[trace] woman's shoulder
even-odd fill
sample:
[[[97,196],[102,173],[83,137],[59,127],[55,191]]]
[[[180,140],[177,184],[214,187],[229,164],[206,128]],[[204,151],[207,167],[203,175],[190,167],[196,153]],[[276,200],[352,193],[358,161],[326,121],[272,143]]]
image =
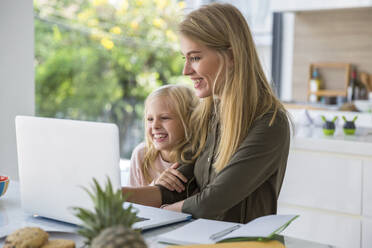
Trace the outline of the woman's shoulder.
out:
[[[256,120],[252,125],[246,137],[242,141],[238,149],[239,151],[250,154],[254,151],[255,152],[270,151],[274,151],[278,149],[284,152],[287,149],[290,142],[290,131],[288,118],[285,112],[279,111],[275,114],[271,111],[266,113]]]
[[[284,110],[278,109],[277,111],[273,110],[270,110],[261,116],[262,117],[257,118],[255,122],[254,121],[254,125],[260,125],[270,127],[274,127],[288,126],[289,122],[288,116],[286,111]]]
[[[281,110],[273,111],[270,110],[255,121],[252,126],[249,132],[248,131],[248,136],[257,136],[263,138],[277,139],[281,140],[289,138],[290,131],[289,124],[289,120],[287,114],[285,110]]]

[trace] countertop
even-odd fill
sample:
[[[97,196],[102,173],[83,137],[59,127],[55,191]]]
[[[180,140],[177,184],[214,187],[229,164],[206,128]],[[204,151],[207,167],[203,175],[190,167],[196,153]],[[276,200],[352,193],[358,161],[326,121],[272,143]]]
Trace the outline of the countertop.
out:
[[[283,102],[284,106],[288,109],[299,109],[318,110],[328,110],[337,111],[339,108],[339,106],[335,105],[329,105],[318,103],[299,102]]]
[[[288,112],[293,125],[291,141],[291,149],[300,149],[324,152],[331,152],[340,153],[348,155],[352,155],[372,157],[372,113],[363,113],[339,111],[325,110],[293,109],[289,109]],[[322,126],[324,122],[320,116],[324,116],[327,120],[331,120],[337,117],[335,124],[336,128],[333,136],[325,136],[322,130]],[[343,117],[350,121],[357,116],[357,120],[355,121],[356,129],[355,135],[348,135],[344,134],[343,129],[344,122]]]
[[[291,149],[303,149],[316,151],[329,152],[333,152],[353,155],[368,156],[372,157],[372,128],[357,128],[354,135],[345,135],[341,126],[337,126],[335,132],[333,136],[328,136],[324,135],[321,127],[313,126],[306,126],[296,125],[295,128],[294,135],[292,136]]]

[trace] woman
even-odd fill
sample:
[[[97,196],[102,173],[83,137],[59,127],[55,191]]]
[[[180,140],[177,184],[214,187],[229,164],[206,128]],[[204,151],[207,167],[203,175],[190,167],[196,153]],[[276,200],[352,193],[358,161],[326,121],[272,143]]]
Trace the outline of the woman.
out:
[[[189,179],[185,191],[181,193],[169,191],[161,185],[139,189],[122,188],[124,193],[130,191],[134,193],[129,201],[155,206],[163,205],[166,209],[190,213],[196,218],[204,218],[245,223],[259,216],[276,213],[277,200],[284,176],[289,149],[290,131],[285,109],[273,93],[261,67],[249,28],[242,14],[232,5],[218,3],[204,6],[190,13],[179,26],[182,52],[186,59],[183,73],[192,79],[197,96],[202,100],[192,117],[195,124],[192,142],[195,165],[183,165],[178,170]]]

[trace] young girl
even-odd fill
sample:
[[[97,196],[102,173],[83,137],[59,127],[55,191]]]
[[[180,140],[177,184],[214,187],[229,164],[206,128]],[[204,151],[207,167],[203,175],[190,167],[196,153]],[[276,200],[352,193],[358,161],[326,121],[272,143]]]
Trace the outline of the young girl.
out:
[[[190,119],[191,113],[198,103],[198,99],[192,90],[185,86],[179,85],[167,85],[157,89],[148,96],[145,102],[145,142],[138,145],[134,150],[132,154],[129,182],[130,186],[143,186],[159,184],[171,190],[183,191],[184,187],[180,180],[187,181],[185,177],[175,169],[179,166],[177,162],[190,163],[191,161],[187,160],[185,154],[188,148],[188,142],[191,138],[190,127]]]

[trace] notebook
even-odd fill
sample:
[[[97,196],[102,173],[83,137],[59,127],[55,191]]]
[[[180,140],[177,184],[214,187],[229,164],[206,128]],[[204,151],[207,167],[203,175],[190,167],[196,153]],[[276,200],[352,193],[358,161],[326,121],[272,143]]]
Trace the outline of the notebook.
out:
[[[278,234],[288,226],[292,221],[298,217],[298,215],[269,215],[257,218],[247,224],[243,224],[211,220],[203,219],[199,219],[167,233],[163,234],[158,237],[158,241],[165,243],[186,245],[199,244],[209,244],[225,242],[256,240],[269,240],[276,234]]]
[[[90,189],[94,178],[103,186],[106,182],[107,177],[109,177],[115,190],[121,189],[120,175],[119,134],[116,124],[59,119],[24,116],[16,116],[16,131],[19,177],[22,208],[30,214],[79,225],[80,221],[74,214],[71,207],[81,207],[93,210],[93,204],[89,196],[83,187]],[[137,205],[141,222],[135,223],[135,228],[140,228],[144,230],[188,219],[191,216],[159,209]]]
[[[259,241],[250,241],[236,242],[232,243],[230,242],[226,243],[208,244],[187,245],[181,245],[167,246],[167,248],[286,248],[284,244],[276,240],[270,240],[265,242]]]

